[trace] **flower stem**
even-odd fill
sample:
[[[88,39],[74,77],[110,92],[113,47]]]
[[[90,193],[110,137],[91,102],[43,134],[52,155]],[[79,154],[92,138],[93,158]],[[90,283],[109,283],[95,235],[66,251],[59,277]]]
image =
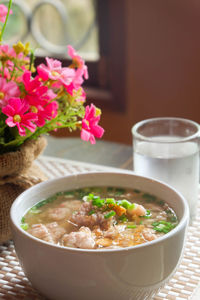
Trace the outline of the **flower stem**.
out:
[[[6,14],[6,19],[3,26],[2,30],[0,34],[0,44],[2,41],[3,35],[5,30],[8,19],[8,18],[12,4],[12,0],[9,0],[8,9],[7,16]]]

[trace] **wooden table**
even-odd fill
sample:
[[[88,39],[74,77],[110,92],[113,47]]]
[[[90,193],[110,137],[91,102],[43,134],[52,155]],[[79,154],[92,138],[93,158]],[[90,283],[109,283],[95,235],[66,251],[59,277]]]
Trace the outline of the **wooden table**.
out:
[[[95,145],[85,142],[78,138],[57,138],[50,136],[47,137],[48,145],[44,152],[44,155],[51,156],[89,163],[97,164],[131,170],[133,170],[133,154],[132,146],[116,143],[98,140]],[[191,300],[200,300],[200,286],[199,286]]]

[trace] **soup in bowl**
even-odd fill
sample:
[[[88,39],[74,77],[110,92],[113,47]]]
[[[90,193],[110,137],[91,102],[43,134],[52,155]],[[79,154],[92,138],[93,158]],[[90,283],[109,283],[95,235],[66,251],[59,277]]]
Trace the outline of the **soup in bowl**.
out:
[[[50,299],[121,299],[148,299],[170,278],[177,268],[182,253],[188,219],[188,207],[183,197],[176,191],[170,187],[158,181],[127,173],[96,172],[68,176],[51,180],[37,185],[22,193],[14,202],[11,209],[11,217],[13,236],[16,252],[26,275],[35,288]]]
[[[165,202],[161,199],[155,196],[137,189],[129,189],[128,188],[110,187],[89,187],[81,188],[69,191],[59,192],[48,198],[37,203],[27,211],[21,220],[21,227],[32,235],[42,240],[58,245],[75,248],[90,249],[116,249],[133,246],[148,242],[158,238],[166,234],[178,225],[178,219],[172,208]]]

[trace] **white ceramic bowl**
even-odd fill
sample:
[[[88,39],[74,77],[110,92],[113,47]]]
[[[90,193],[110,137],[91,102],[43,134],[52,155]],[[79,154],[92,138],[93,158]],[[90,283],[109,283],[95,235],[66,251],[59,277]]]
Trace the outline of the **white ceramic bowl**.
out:
[[[128,299],[141,300],[147,299],[153,295],[171,276],[175,271],[180,259],[184,245],[185,233],[189,217],[189,212],[187,204],[183,197],[177,192],[169,186],[157,181],[132,174],[104,172],[77,174],[47,181],[37,185],[27,190],[18,197],[13,204],[11,210],[11,218],[13,237],[17,255],[26,275],[36,289],[50,299],[59,300],[84,300],[103,299],[124,300]],[[152,194],[161,198],[169,204],[175,211],[179,220],[178,226],[166,235],[156,240],[138,246],[119,249],[95,250],[91,250],[75,249],[53,245],[41,240],[37,239],[20,228],[20,221],[25,212],[37,202],[48,197],[53,194],[60,191],[64,191],[88,186],[115,186],[131,188],[136,188]]]

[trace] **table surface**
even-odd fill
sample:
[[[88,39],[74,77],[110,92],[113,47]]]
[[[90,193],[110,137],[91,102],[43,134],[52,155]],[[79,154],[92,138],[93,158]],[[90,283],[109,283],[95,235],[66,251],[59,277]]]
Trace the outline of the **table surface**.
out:
[[[78,138],[56,138],[51,136],[47,136],[48,145],[45,150],[43,154],[49,156],[72,160],[77,161],[102,165],[112,167],[114,167],[131,170],[133,169],[132,146],[117,143],[98,140],[93,146],[89,142],[85,142]]]
[[[107,169],[104,167],[113,167],[130,170],[133,170],[132,147],[133,146],[104,141],[97,141],[96,145],[91,145],[77,138],[59,138],[48,136],[47,138],[48,144],[43,154],[45,156],[40,158],[38,161],[41,167],[45,164],[45,170],[53,171],[63,174],[65,167],[71,171],[67,170],[67,174],[73,172],[84,169],[88,170],[91,169]],[[161,298],[159,296],[155,299],[176,299],[170,293],[169,291],[175,291],[178,295],[182,295],[180,299],[200,300],[200,287],[197,282],[200,282],[200,272],[199,268],[200,264],[194,264],[197,266],[194,270],[190,268],[188,274],[186,274],[188,282],[193,284],[192,290],[194,291],[194,286],[198,286],[197,287],[192,297],[188,298],[188,295],[184,294],[190,286],[183,284],[184,288],[180,288],[176,283],[182,283],[181,275],[182,273],[184,278],[184,270],[186,265],[188,265],[187,259],[192,262],[190,264],[194,266],[193,262],[199,261],[200,249],[195,245],[200,245],[200,234],[195,232],[198,227],[189,228],[189,241],[186,243],[187,249],[182,260],[182,268],[177,278],[173,278],[175,281],[164,289],[161,291],[164,293]],[[6,271],[2,273],[3,279],[8,280],[6,277],[8,273]],[[196,253],[194,258],[190,259],[190,255],[194,254]],[[196,274],[195,283],[193,279],[192,275]],[[195,243],[191,238],[195,237]],[[194,250],[191,245],[194,245],[195,251]],[[56,161],[55,157],[59,158]],[[56,162],[56,169],[54,168]],[[197,224],[199,224],[199,218]],[[11,263],[16,263],[15,261]],[[165,294],[169,296],[164,296]],[[187,251],[187,255],[185,255]]]
[[[78,138],[58,138],[50,136],[47,136],[48,145],[45,150],[43,154],[49,156],[78,161],[89,163],[97,164],[111,167],[115,167],[124,169],[133,170],[133,154],[132,146],[112,142],[102,141],[103,140],[97,141],[95,145],[85,142]],[[198,286],[191,300],[200,300],[200,286]]]

